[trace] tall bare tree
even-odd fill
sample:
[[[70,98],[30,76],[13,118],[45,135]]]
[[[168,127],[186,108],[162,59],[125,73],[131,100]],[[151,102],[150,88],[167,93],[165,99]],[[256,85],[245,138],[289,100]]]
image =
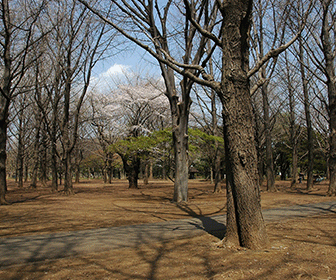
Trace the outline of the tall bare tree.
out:
[[[322,49],[325,61],[325,65],[324,72],[327,79],[326,82],[328,92],[329,106],[329,119],[330,141],[329,169],[330,171],[330,183],[328,191],[328,195],[332,196],[336,196],[336,75],[335,70],[336,48],[336,42],[335,44],[336,36],[336,14],[335,5],[334,1],[330,0],[321,0],[322,10],[322,24],[321,37]]]
[[[7,133],[9,109],[11,103],[19,91],[17,89],[31,64],[30,58],[28,54],[38,40],[42,35],[34,33],[34,27],[44,3],[40,1],[15,1],[3,0],[0,7],[1,11],[0,24],[0,63],[2,68],[1,75],[2,77],[0,87],[0,204],[6,204],[5,194],[7,189],[6,180],[6,153]]]
[[[223,110],[224,134],[226,153],[228,201],[227,229],[226,242],[235,245],[239,245],[250,248],[261,248],[267,244],[267,235],[261,211],[257,174],[257,159],[254,138],[254,126],[249,83],[250,77],[257,72],[269,59],[278,55],[294,42],[297,36],[278,48],[270,51],[249,71],[249,46],[252,6],[252,1],[235,1],[231,0],[219,1],[183,1],[184,9],[178,7],[177,12],[181,11],[183,17],[187,18],[186,27],[192,27],[191,31],[197,34],[194,38],[201,38],[198,45],[195,40],[188,43],[186,50],[190,51],[196,44],[195,54],[199,51],[200,59],[194,60],[177,60],[155,39],[161,39],[161,36],[149,37],[154,46],[154,50],[139,38],[135,37],[116,23],[103,16],[100,12],[83,0],[78,0],[89,8],[102,19],[118,30],[122,34],[143,48],[163,64],[185,77],[187,81],[191,80],[202,85],[212,88],[220,98]],[[211,54],[218,53],[221,58],[221,71],[218,81],[204,70],[211,56],[205,55],[204,48],[209,40],[211,44]],[[136,18],[136,23],[141,26],[148,22],[145,16],[147,10],[156,9],[161,12],[158,1],[137,1],[133,0],[131,4],[145,7],[145,12],[140,12],[140,18]],[[134,14],[129,12],[126,3],[119,3],[120,10],[125,11],[134,18]],[[169,14],[168,9],[172,1],[168,1],[164,10],[164,24]],[[163,32],[163,40],[169,34]],[[135,11],[143,11],[136,6]],[[203,45],[203,50],[198,47]],[[142,29],[146,35],[146,29]]]

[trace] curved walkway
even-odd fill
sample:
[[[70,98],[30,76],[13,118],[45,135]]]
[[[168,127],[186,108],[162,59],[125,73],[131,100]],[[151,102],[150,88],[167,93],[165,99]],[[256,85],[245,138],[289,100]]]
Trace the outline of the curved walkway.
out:
[[[58,258],[91,252],[96,252],[136,246],[140,244],[159,241],[164,242],[172,239],[185,238],[202,234],[206,232],[210,233],[222,239],[225,229],[226,215],[219,215],[208,217],[200,217],[187,219],[156,223],[86,230],[70,232],[6,238],[0,238],[0,267],[21,263],[39,261]],[[302,205],[273,209],[268,209],[263,211],[264,218],[266,222],[330,213],[336,213],[336,201]]]

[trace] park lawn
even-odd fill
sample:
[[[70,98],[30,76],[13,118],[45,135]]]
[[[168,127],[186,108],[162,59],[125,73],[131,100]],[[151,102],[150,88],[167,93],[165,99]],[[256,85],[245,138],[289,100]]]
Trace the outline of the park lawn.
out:
[[[33,263],[9,266],[0,269],[0,279],[336,279],[336,212],[324,215],[267,223],[267,231],[271,242],[269,248],[259,251],[218,247],[219,239],[212,235],[205,233],[201,236],[166,242],[140,245],[136,248],[113,250]],[[98,180],[86,180],[75,186],[75,195],[66,196],[61,193],[51,193],[47,187],[40,187],[35,190],[25,188],[20,190],[16,188],[14,182],[10,181],[7,198],[11,205],[1,206],[0,219],[0,237],[8,237],[126,225],[133,224],[159,222],[193,216],[225,214],[225,193],[213,194],[211,182],[200,180],[190,180],[189,203],[182,206],[171,203],[173,192],[172,182],[155,180],[146,185],[140,184],[140,188],[135,190],[127,189],[127,181],[117,180],[110,185],[104,184]],[[327,182],[320,183],[310,192],[305,191],[303,183],[293,190],[289,188],[289,181],[277,181],[278,193],[261,192],[262,209],[283,207],[293,205],[335,200],[326,196]]]

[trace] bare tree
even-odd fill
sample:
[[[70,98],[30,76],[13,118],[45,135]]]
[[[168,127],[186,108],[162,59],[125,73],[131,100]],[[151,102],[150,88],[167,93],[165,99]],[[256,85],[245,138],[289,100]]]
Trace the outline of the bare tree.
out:
[[[185,77],[187,81],[191,80],[202,85],[212,88],[220,98],[223,110],[224,132],[224,138],[226,151],[228,202],[227,228],[226,243],[252,248],[259,248],[267,245],[267,235],[261,212],[257,173],[257,160],[254,136],[254,126],[249,83],[250,77],[257,72],[271,58],[277,56],[296,40],[297,36],[293,37],[289,42],[267,53],[253,68],[249,71],[249,41],[252,6],[252,1],[205,1],[199,2],[183,0],[185,10],[179,9],[187,20],[186,26],[192,26],[192,30],[201,38],[194,51],[201,57],[194,62],[188,59],[181,62],[175,60],[169,52],[158,41],[161,37],[149,37],[154,49],[140,39],[133,36],[119,25],[105,17],[83,0],[79,0],[105,21],[115,28],[122,34],[147,51],[159,61]],[[205,55],[204,48],[209,40],[211,44],[211,54],[217,51],[221,58],[222,66],[219,81],[215,81],[214,77],[207,73],[204,67],[209,61],[209,55]],[[135,5],[141,5],[147,10],[156,9],[160,11],[157,1],[130,1]],[[140,18],[136,18],[136,23],[141,26],[147,22],[145,12],[140,14]],[[164,24],[168,15],[169,4],[164,10]],[[119,4],[121,11],[127,10],[127,3]],[[126,15],[131,15],[134,20],[134,14],[127,11]],[[197,48],[203,45],[203,50]],[[192,47],[190,42],[187,46]]]
[[[325,65],[324,72],[327,79],[326,83],[328,91],[329,107],[329,118],[330,140],[330,152],[329,159],[330,179],[330,183],[328,193],[329,196],[336,196],[336,79],[335,68],[336,46],[335,42],[336,26],[336,17],[334,1],[330,0],[321,0],[322,10],[322,24],[321,37],[322,49],[325,61]]]
[[[28,55],[34,45],[40,38],[42,34],[35,34],[34,27],[37,19],[44,4],[43,2],[27,1],[12,1],[4,0],[1,2],[0,35],[1,47],[0,56],[0,63],[2,67],[2,81],[0,87],[0,204],[6,204],[5,195],[7,189],[6,180],[6,152],[7,134],[8,118],[10,105],[18,92],[17,89],[21,82],[27,70],[32,65]]]
[[[206,40],[203,36],[199,41],[197,45],[194,42],[197,34],[196,29],[185,17],[175,17],[174,12],[180,11],[180,3],[174,3],[172,0],[165,3],[150,0],[130,1],[123,0],[110,2],[118,8],[118,13],[115,14],[116,21],[111,21],[96,10],[85,1],[78,0],[98,15],[105,21],[109,23],[130,40],[136,43],[141,47],[150,52],[158,61],[166,87],[166,95],[170,103],[173,131],[173,142],[175,161],[174,201],[178,202],[187,201],[188,197],[188,122],[191,102],[190,95],[191,90],[194,80],[187,75],[182,75],[180,82],[180,88],[177,87],[176,77],[173,69],[164,62],[169,61],[172,55],[176,53],[174,50],[178,49],[177,55],[182,64],[199,64],[201,59],[205,52]],[[210,32],[215,25],[217,5],[213,5],[214,14],[205,20]],[[134,33],[126,31],[128,27],[118,24],[126,18],[130,19],[126,23],[133,26]],[[172,15],[176,26],[179,30],[170,29],[169,19]],[[197,15],[196,17],[201,18],[207,9],[193,10]],[[200,74],[196,69],[188,68],[189,73],[197,76]],[[144,34],[139,37],[137,39],[137,34]]]
[[[46,78],[42,79],[44,89],[49,97],[50,105],[47,109],[41,103],[40,106],[45,120],[48,125],[48,131],[51,144],[53,176],[52,189],[57,190],[57,155],[60,156],[64,169],[64,192],[68,194],[73,193],[72,180],[72,162],[73,154],[78,138],[78,128],[80,124],[80,113],[82,105],[90,83],[92,70],[93,68],[113,39],[113,35],[109,36],[105,42],[102,36],[110,30],[105,25],[97,21],[89,14],[87,9],[74,1],[69,0],[61,3],[51,2],[45,15],[44,21],[53,27],[46,41],[48,47],[46,53],[45,59],[50,62],[52,67],[50,72],[45,74]],[[58,130],[61,143],[62,151],[58,153],[56,145]],[[52,109],[49,115],[49,108]]]
[[[311,110],[308,85],[308,80],[306,75],[304,56],[303,39],[300,35],[298,42],[299,42],[299,48],[298,57],[300,66],[300,70],[302,82],[302,86],[304,98],[304,104],[306,120],[307,133],[308,151],[308,157],[307,178],[307,190],[311,190],[313,186],[313,179],[314,157],[314,145],[313,130],[311,118]]]

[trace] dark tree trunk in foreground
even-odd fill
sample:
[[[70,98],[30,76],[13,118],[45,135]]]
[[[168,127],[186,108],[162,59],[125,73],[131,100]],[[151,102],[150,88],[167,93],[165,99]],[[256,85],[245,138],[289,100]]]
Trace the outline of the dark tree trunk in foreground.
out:
[[[328,192],[327,194],[330,196],[336,196],[336,80],[334,64],[335,56],[333,49],[333,44],[336,44],[332,40],[331,32],[335,32],[329,24],[328,20],[332,11],[332,5],[334,5],[334,1],[328,0],[323,0],[322,3],[323,8],[322,29],[321,39],[325,61],[325,70],[327,81],[328,94],[329,108],[329,122],[330,138],[329,142],[330,146],[329,158],[329,162],[330,182]],[[332,21],[330,24],[334,24]]]
[[[6,163],[7,155],[6,151],[7,137],[8,113],[10,102],[12,79],[11,75],[12,65],[11,55],[10,51],[11,47],[11,32],[13,27],[10,21],[10,14],[8,0],[4,0],[2,3],[2,24],[6,27],[3,34],[4,38],[4,42],[2,43],[3,49],[2,58],[3,62],[1,74],[2,76],[0,87],[1,87],[0,100],[0,205],[4,204],[8,204],[5,198],[5,195],[7,191],[6,174]]]
[[[247,75],[249,68],[249,56],[248,39],[250,27],[250,21],[252,6],[252,1],[235,1],[225,1],[225,16],[223,16],[223,27],[222,36],[224,44],[222,55],[222,77],[221,90],[217,91],[223,105],[224,136],[226,155],[228,195],[228,203],[227,230],[226,241],[231,244],[238,245],[253,249],[261,248],[267,245],[268,240],[261,210],[258,182],[257,161],[257,156],[254,137],[254,123],[249,83],[249,79]]]

